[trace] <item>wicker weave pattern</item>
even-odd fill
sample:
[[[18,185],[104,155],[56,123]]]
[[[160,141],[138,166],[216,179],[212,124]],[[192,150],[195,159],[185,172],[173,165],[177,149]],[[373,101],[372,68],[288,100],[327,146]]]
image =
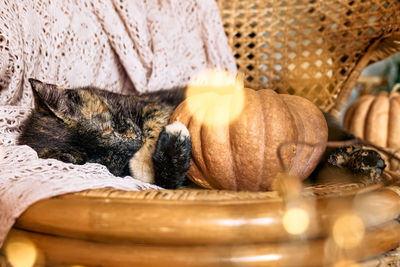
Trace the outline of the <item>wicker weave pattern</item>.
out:
[[[239,71],[244,73],[246,78],[245,85],[255,89],[265,88],[276,89],[280,92],[301,95],[311,100],[327,112],[337,104],[337,99],[342,90],[350,90],[359,74],[372,57],[376,60],[396,51],[399,47],[398,42],[393,47],[393,42],[400,40],[397,36],[399,29],[400,2],[395,0],[289,0],[285,1],[263,0],[218,0],[226,33],[238,65]],[[379,47],[378,43],[389,38],[390,42],[385,42],[385,46]],[[364,56],[369,58],[361,61]],[[357,73],[352,76],[353,71]]]

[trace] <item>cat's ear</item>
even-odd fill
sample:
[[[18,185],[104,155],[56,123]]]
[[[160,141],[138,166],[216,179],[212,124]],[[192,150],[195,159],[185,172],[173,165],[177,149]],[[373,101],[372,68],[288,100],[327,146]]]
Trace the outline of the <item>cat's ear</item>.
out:
[[[70,122],[75,120],[79,108],[80,107],[76,106],[81,104],[80,97],[78,92],[74,90],[68,90],[56,85],[52,84],[44,83],[38,80],[30,78],[29,81],[32,87],[35,100],[35,105],[37,110],[43,113],[51,113],[66,122]]]

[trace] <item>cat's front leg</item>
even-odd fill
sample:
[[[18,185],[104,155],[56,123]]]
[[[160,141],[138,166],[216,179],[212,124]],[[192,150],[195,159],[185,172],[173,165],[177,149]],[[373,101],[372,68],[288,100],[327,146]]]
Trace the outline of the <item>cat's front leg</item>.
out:
[[[159,136],[152,159],[154,164],[155,180],[156,184],[164,188],[173,189],[183,186],[186,180],[186,174],[190,167],[191,147],[191,142],[188,129],[180,122],[175,122],[164,127]]]
[[[165,106],[161,104],[154,103],[152,104],[146,104],[142,111],[143,127],[143,146],[136,152],[132,158],[129,163],[129,167],[130,171],[132,177],[141,181],[149,183],[155,183],[155,179],[154,166],[152,156],[155,150],[157,139],[160,133],[164,126],[168,123],[170,116],[173,111],[173,107]]]
[[[130,161],[129,164],[130,173],[132,177],[146,183],[155,183],[154,174],[154,169],[152,159],[151,157],[154,150],[155,141],[154,142],[150,141],[144,143],[144,144],[138,152],[136,152]]]

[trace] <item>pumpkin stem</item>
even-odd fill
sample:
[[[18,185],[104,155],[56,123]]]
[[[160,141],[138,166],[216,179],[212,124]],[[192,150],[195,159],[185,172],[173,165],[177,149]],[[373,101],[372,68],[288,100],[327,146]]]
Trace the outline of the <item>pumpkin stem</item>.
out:
[[[396,92],[397,92],[397,91],[400,87],[400,83],[396,83],[392,88],[390,92],[389,98],[390,97]]]

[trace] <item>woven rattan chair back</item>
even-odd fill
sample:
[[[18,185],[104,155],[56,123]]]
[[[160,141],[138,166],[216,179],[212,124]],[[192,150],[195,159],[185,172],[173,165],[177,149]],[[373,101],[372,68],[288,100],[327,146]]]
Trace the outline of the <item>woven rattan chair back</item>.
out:
[[[286,0],[282,1],[268,0],[217,0],[220,9],[224,27],[237,62],[238,70],[245,74],[245,85],[250,88],[259,89],[264,88],[275,89],[280,92],[301,95],[311,100],[323,110],[333,112],[340,111],[346,102],[349,94],[361,72],[367,64],[385,57],[399,50],[400,2],[396,0]]]

